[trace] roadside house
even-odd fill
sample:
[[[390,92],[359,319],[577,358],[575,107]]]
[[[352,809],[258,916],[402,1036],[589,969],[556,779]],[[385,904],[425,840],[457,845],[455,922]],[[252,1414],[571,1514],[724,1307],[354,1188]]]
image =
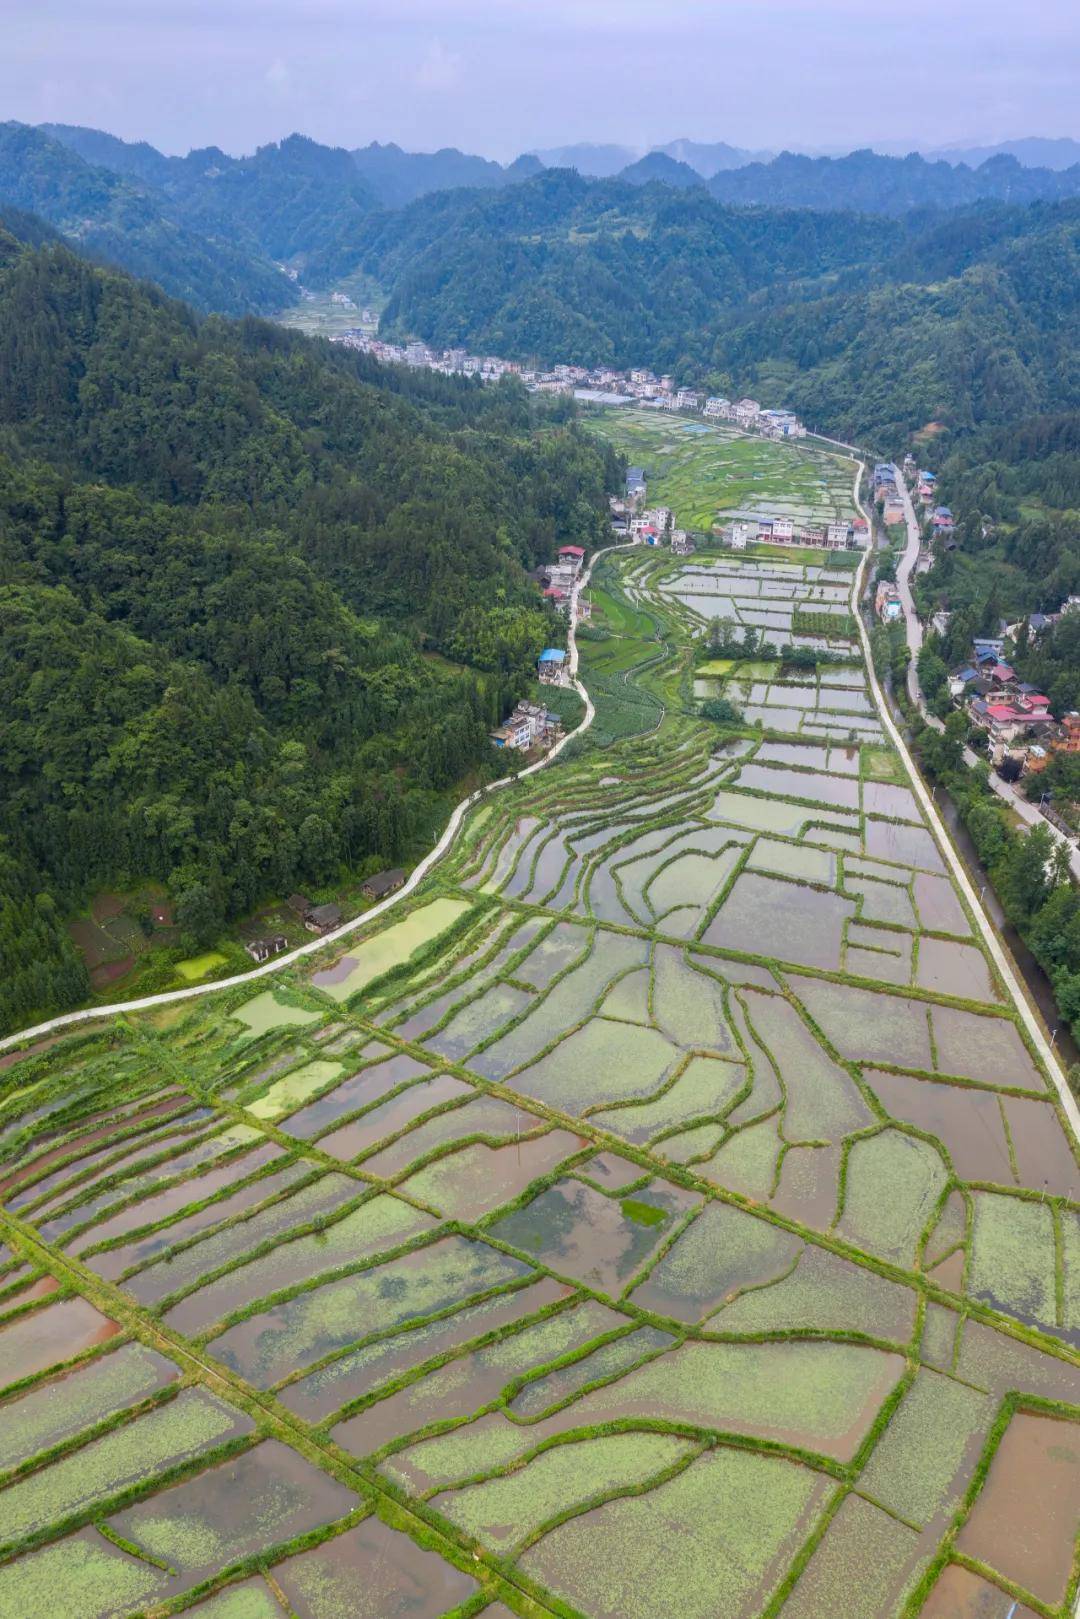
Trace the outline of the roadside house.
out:
[[[365,880],[361,887],[363,897],[372,901],[377,901],[396,891],[402,887],[406,879],[406,872],[398,867],[374,875]]]
[[[339,906],[333,903],[327,903],[315,906],[310,906],[303,918],[305,927],[309,932],[319,935],[330,932],[340,926],[343,920],[343,914]]]

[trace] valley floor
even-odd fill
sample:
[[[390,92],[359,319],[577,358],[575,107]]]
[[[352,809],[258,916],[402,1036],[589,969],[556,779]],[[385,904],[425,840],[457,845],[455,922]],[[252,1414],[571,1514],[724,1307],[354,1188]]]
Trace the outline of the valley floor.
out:
[[[832,559],[677,557],[634,550],[603,558],[594,577],[596,635],[581,642],[581,674],[597,717],[559,762],[472,809],[451,851],[418,890],[367,929],[256,986],[111,1020],[14,1065],[0,1122],[0,1374],[8,1383],[0,1452],[0,1618],[47,1610],[82,1619],[184,1610],[209,1619],[456,1619],[575,1615],[590,1619],[887,1619],[907,1615],[1066,1619],[1080,1584],[1080,1173],[1056,1089],[877,709],[850,618],[852,573]],[[696,662],[701,633],[715,616],[833,655],[809,668],[769,653]],[[743,722],[720,728],[697,713],[710,696],[733,703]]]

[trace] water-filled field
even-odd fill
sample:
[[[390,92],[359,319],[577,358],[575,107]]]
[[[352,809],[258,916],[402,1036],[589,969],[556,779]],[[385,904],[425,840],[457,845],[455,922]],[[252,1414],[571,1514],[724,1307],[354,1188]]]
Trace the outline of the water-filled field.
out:
[[[480,804],[427,884],[363,933],[277,975],[273,990],[241,987],[195,1003],[164,1031],[137,1015],[78,1034],[9,1068],[0,1118],[0,1619],[190,1613],[212,1619],[460,1619],[581,1615],[586,1619],[859,1619],[1071,1613],[1080,1504],[1080,1174],[1052,1084],[1032,1051],[900,763],[887,746],[853,642],[840,662],[728,657],[694,676],[694,610],[670,589],[671,564],[636,554],[609,565],[601,586],[629,629],[619,656],[627,690],[647,693],[650,726],[595,735],[576,756]],[[744,714],[725,730],[698,716],[694,679],[712,681]],[[739,565],[746,601],[787,587],[791,568],[760,560]],[[815,563],[799,580],[843,606],[852,575]]]
[[[737,511],[791,518],[798,523],[846,519],[853,515],[851,463],[806,444],[784,444],[745,434],[731,424],[696,422],[652,410],[633,409],[601,412],[588,422],[627,456],[631,463],[645,467],[650,503],[672,507],[677,525],[707,531]]]

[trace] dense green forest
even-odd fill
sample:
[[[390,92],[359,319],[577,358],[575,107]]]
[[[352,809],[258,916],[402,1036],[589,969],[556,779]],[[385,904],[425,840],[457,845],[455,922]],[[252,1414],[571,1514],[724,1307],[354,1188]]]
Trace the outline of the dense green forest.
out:
[[[333,278],[357,261],[391,292],[383,323],[392,331],[411,331],[445,342],[467,341],[475,348],[518,357],[700,371],[718,324],[753,296],[784,290],[784,297],[798,296],[805,281],[818,289],[836,275],[879,257],[886,249],[879,223],[853,216],[834,218],[805,211],[724,210],[700,188],[682,191],[659,185],[636,187],[613,181],[588,182],[570,171],[552,169],[518,187],[492,192],[440,193],[368,222],[332,259],[313,259],[311,277]]]
[[[81,252],[101,262],[118,265],[135,275],[153,279],[168,292],[202,309],[234,314],[280,309],[296,297],[296,290],[247,233],[227,219],[185,220],[157,193],[139,181],[89,163],[40,131],[11,122],[0,124],[0,209],[14,208],[36,214],[61,231]]]
[[[33,127],[0,123],[0,207],[28,210],[50,222],[85,254],[150,279],[201,310],[232,314],[273,312],[297,299],[297,287],[277,267],[284,261],[306,272],[308,262],[339,262],[342,244],[362,234],[365,220],[438,188],[469,186],[489,188],[513,184],[540,170],[539,160],[524,158],[507,167],[448,148],[432,154],[407,153],[390,143],[349,152],[294,135],[237,159],[212,146],[169,158],[145,142],[127,143],[104,132],[60,124]]]
[[[538,648],[554,631],[524,571],[564,542],[597,540],[616,465],[560,408],[535,404],[515,383],[495,388],[391,369],[255,321],[202,320],[154,290],[89,265],[60,246],[32,250],[0,235],[0,693],[6,722],[0,737],[1,1021],[6,1027],[76,999],[86,987],[59,920],[96,885],[150,876],[167,884],[194,936],[204,937],[263,898],[401,856],[441,794],[468,773],[492,768],[487,727],[526,683]]]
[[[439,194],[364,224],[361,266],[391,289],[383,327],[523,358],[652,365],[721,391],[752,392],[766,403],[789,404],[822,430],[896,449],[931,422],[958,434],[1080,404],[1076,333],[1080,202],[1038,203],[1026,208],[991,204],[944,217],[911,214],[887,228],[867,216],[720,207],[702,190],[586,181],[565,171],[552,171],[510,191]],[[352,248],[328,272],[353,261]]]

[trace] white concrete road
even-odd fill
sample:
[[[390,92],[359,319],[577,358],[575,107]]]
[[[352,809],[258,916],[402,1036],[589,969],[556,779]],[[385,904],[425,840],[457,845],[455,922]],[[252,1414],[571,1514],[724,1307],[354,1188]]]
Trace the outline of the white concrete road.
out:
[[[436,845],[416,867],[400,891],[343,926],[245,974],[130,1001],[63,1014],[0,1040],[0,1051],[44,1038],[76,1025],[97,1022],[124,1012],[144,1010],[206,995],[267,977],[359,930],[409,895],[450,847],[472,805],[480,799],[546,767],[574,737],[583,733],[592,723],[595,711],[586,689],[577,678],[578,658],[575,630],[576,594],[588,584],[593,565],[608,551],[630,547],[613,546],[596,553],[572,593],[568,640],[571,681],[586,705],[582,722],[544,759],[473,794],[457,806]],[[1080,1114],[1050,1043],[1023,993],[1011,963],[996,936],[901,735],[893,721],[873,667],[868,635],[859,607],[867,566],[873,550],[868,546],[855,573],[850,604],[857,625],[871,690],[887,734],[905,762],[916,794],[955,879],[971,909],[991,955],[1057,1091],[1074,1134],[1080,1142]],[[853,496],[856,509],[870,520],[860,498],[860,485],[866,466],[856,461]]]
[[[361,929],[411,894],[453,843],[468,812],[477,801],[547,767],[573,739],[590,728],[596,713],[585,686],[577,679],[576,610],[579,592],[587,586],[595,563],[610,551],[624,547],[612,546],[596,552],[572,591],[568,635],[570,683],[585,703],[585,713],[581,723],[538,762],[478,790],[457,805],[437,843],[410,874],[404,885],[393,895],[338,928],[247,972],[185,988],[104,1006],[96,1006],[63,1014],[0,1040],[0,1052],[51,1036],[79,1024],[99,1022],[123,1012],[136,1012],[210,994],[270,976]]]
[[[1011,960],[998,938],[925,784],[892,717],[873,665],[868,633],[859,606],[865,572],[872,550],[868,548],[858,569],[851,596],[851,609],[857,625],[872,693],[887,735],[905,762],[913,789],[954,879],[968,904],[989,953],[1019,1013],[1033,1046],[1048,1072],[1076,1140],[1080,1144],[1080,1110],[1069,1088],[1062,1069],[1040,1022],[1025,995]],[[855,503],[860,512],[867,515],[859,497],[859,482],[864,468],[860,465],[855,484]]]

